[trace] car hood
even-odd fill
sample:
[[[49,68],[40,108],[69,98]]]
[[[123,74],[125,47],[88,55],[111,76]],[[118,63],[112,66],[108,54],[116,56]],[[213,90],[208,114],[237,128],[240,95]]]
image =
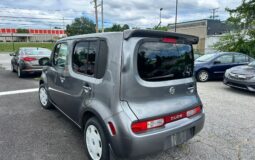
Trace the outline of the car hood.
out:
[[[243,65],[245,66],[239,66],[231,68],[230,71],[231,73],[235,74],[250,75],[255,75],[255,68],[247,65]]]

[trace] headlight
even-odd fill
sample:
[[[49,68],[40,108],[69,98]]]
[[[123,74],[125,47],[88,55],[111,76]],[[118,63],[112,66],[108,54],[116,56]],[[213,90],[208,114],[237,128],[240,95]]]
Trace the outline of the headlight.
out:
[[[225,71],[225,77],[229,77],[228,76],[230,72],[229,68],[228,70]]]

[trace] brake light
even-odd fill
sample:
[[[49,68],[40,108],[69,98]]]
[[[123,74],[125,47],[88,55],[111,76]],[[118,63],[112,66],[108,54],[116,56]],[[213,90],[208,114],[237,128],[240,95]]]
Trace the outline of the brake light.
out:
[[[135,133],[148,130],[149,129],[151,129],[163,126],[165,123],[164,119],[162,118],[153,120],[147,121],[145,121],[141,122],[133,123],[131,129],[132,127],[132,131]]]
[[[201,112],[201,107],[199,106],[195,108],[187,111],[182,112],[168,116],[167,116],[160,118],[157,119],[144,121],[132,123],[131,128],[134,133],[144,132],[145,131],[155,128],[161,127],[168,123],[170,123],[184,118],[188,118],[193,116]]]
[[[29,61],[27,62],[32,61],[36,60],[36,58],[32,57],[22,57],[24,58],[20,58],[24,61]]]
[[[176,43],[178,41],[176,39],[172,38],[164,38],[163,37],[162,42],[167,43]]]

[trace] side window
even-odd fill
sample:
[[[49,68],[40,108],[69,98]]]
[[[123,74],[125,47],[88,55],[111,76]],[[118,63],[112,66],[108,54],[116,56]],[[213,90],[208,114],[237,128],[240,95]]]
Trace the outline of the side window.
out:
[[[233,55],[235,56],[235,63],[242,63],[249,62],[248,57],[248,56],[241,54],[237,54]]]
[[[66,43],[60,43],[62,44],[57,44],[57,46],[55,48],[53,58],[53,65],[57,67],[65,67],[67,57],[68,53],[68,47]]]
[[[220,62],[220,64],[226,64],[233,63],[233,56],[231,55],[224,55],[220,57],[215,60]]]
[[[87,75],[93,76],[95,73],[95,67],[98,44],[98,41],[82,41],[84,42],[79,42],[75,45],[74,52],[72,56],[72,65],[73,69],[75,72]]]

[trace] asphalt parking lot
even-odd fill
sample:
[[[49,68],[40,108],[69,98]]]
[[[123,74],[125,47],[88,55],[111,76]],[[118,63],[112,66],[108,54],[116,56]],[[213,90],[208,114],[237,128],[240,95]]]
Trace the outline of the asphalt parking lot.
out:
[[[218,160],[255,160],[255,154],[255,94],[230,88],[224,85],[219,81],[214,82],[198,83],[198,90],[205,107],[206,117],[205,127],[195,138],[184,144],[173,148],[161,153],[156,154],[145,157],[143,160],[176,160],[199,159],[203,160],[207,159]],[[20,93],[9,95],[0,95],[0,160],[86,160],[84,149],[82,134],[79,129],[59,112],[53,109],[48,111],[41,108],[38,99],[37,91],[26,93]],[[27,89],[33,89],[38,88],[38,79],[35,75],[22,79],[18,79],[16,74],[10,71],[9,63],[10,57],[7,55],[0,54],[0,93],[8,91],[13,91]]]

